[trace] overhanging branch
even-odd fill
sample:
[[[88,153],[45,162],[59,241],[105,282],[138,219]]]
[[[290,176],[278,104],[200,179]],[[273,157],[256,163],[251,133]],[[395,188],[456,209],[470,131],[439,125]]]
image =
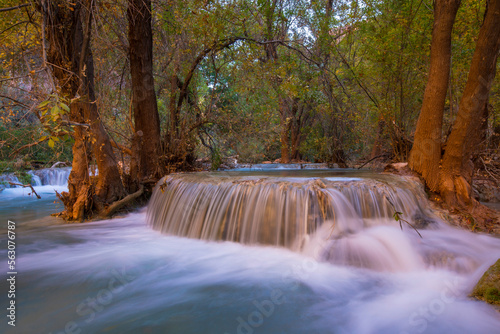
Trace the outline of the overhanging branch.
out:
[[[0,8],[0,12],[5,12],[14,10],[19,9],[21,8],[30,6],[30,4],[28,3],[24,3],[26,4],[22,4],[17,6],[2,8]]]

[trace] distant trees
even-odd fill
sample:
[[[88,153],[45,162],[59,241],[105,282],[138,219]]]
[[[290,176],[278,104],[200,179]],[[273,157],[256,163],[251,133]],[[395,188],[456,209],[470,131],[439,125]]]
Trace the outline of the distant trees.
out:
[[[453,0],[436,0],[434,8],[422,0],[364,0],[362,7],[358,1],[244,0],[225,2],[195,0],[177,1],[128,0],[106,1],[28,1],[20,6],[15,0],[0,0],[0,83],[0,111],[3,122],[0,126],[0,156],[29,159],[29,151],[39,146],[67,147],[71,142],[63,135],[71,132],[74,138],[73,170],[69,193],[64,195],[69,219],[80,219],[95,212],[105,212],[112,204],[139,190],[144,183],[151,185],[164,173],[191,168],[196,158],[210,156],[216,168],[224,156],[239,154],[240,161],[257,162],[265,160],[330,162],[345,166],[352,160],[384,156],[404,162],[413,143],[409,165],[423,175],[431,190],[438,191],[451,199],[470,183],[469,163],[458,158],[470,156],[478,127],[475,121],[487,117],[471,106],[478,101],[476,91],[481,92],[481,112],[489,111],[490,130],[499,128],[500,86],[493,78],[494,25],[485,33],[478,34],[479,28],[486,29],[497,1]],[[14,144],[12,132],[27,124],[34,127],[32,143]],[[54,102],[69,101],[69,114],[47,112]],[[89,166],[98,166],[96,177],[87,175]],[[48,127],[48,119],[60,125]],[[485,107],[490,86],[489,108]],[[477,48],[471,65],[476,37]]]

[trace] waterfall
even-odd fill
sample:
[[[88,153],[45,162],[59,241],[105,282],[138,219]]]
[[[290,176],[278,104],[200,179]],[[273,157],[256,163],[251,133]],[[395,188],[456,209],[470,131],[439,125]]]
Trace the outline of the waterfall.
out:
[[[16,328],[0,323],[0,333],[64,333],[71,326],[75,333],[180,333],[184,334],[215,333],[282,333],[293,334],[316,333],[497,333],[500,323],[499,313],[486,304],[470,299],[469,294],[486,269],[500,257],[500,238],[452,228],[437,218],[429,208],[422,187],[411,180],[394,176],[334,171],[276,171],[177,174],[168,176],[158,183],[148,208],[112,220],[99,220],[83,224],[66,224],[50,214],[64,209],[53,190],[58,186],[40,186],[36,192],[46,191],[40,200],[26,194],[32,189],[6,189],[0,196],[1,232],[7,235],[8,220],[16,222],[16,261],[22,270],[15,304],[22,316]],[[402,230],[393,217],[395,209],[417,228],[422,238],[404,222]],[[8,262],[4,260],[2,270],[8,272]]]
[[[389,182],[390,176],[380,180],[348,177],[265,177],[210,173],[211,174],[179,174],[166,177],[159,182],[152,197],[148,212],[148,220],[154,229],[170,234],[208,240],[226,240],[249,244],[266,244],[286,247],[294,249],[298,247],[297,242],[314,233],[322,225],[327,222],[333,225],[332,234],[338,236],[357,232],[368,226],[384,224],[398,226],[393,216],[395,212],[401,212],[403,217],[413,224],[420,225],[420,220],[427,215],[421,204],[424,194],[415,190],[399,187],[396,180]],[[432,222],[434,218],[427,217],[425,221]]]
[[[177,174],[165,177],[157,184],[147,210],[147,222],[154,229],[166,234],[212,241],[228,241],[246,244],[259,244],[283,247],[334,263],[388,271],[404,271],[433,266],[450,268],[457,271],[468,271],[474,268],[479,257],[471,253],[472,244],[469,249],[451,246],[469,243],[460,232],[446,225],[430,209],[422,186],[415,181],[391,175],[376,175],[335,173],[331,171],[295,171],[291,172],[240,172]],[[439,243],[451,245],[445,249]]]
[[[12,173],[8,173],[6,174],[0,174],[0,191],[4,189],[5,188],[13,188],[18,187],[20,186],[11,185],[10,182],[15,183],[20,183],[20,182],[16,175]]]
[[[398,176],[325,170],[309,170],[279,171],[261,171],[176,174],[165,177],[157,183],[147,211],[147,223],[155,230],[171,235],[213,241],[228,241],[254,245],[260,244],[283,247],[332,263],[386,271],[404,271],[422,269],[428,267],[446,268],[459,272],[469,272],[475,269],[490,245],[478,245],[464,232],[450,227],[436,216],[429,207],[423,187],[416,181]],[[400,220],[396,221],[395,214]]]
[[[32,171],[28,173],[32,175],[32,181],[33,185],[37,186],[48,185],[63,186],[67,184],[68,182],[69,175],[71,171],[71,167],[65,167],[63,168],[49,168]]]

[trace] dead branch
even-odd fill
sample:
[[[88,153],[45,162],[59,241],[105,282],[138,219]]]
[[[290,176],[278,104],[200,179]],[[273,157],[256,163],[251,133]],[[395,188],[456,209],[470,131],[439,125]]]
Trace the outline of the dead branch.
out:
[[[141,183],[140,188],[137,192],[136,192],[127,196],[124,198],[111,204],[108,208],[102,211],[100,215],[101,218],[107,218],[111,216],[117,211],[127,204],[133,201],[142,195],[144,191],[144,187]]]
[[[120,144],[119,144],[113,140],[112,142],[111,140],[111,146],[122,151],[124,153],[130,156],[133,154],[131,149]]]
[[[13,10],[19,9],[25,7],[30,6],[30,4],[28,3],[24,3],[26,4],[22,4],[17,6],[2,8],[0,8],[0,12],[12,11]]]
[[[41,199],[41,196],[38,195],[31,184],[29,184],[25,185],[20,183],[8,182],[10,185],[19,186],[24,187],[22,188],[27,188],[27,187],[31,188],[31,189],[33,193],[34,194],[35,194],[38,199]]]
[[[35,142],[21,146],[21,147],[13,151],[9,156],[9,157],[13,157],[14,156],[22,150],[26,148],[30,148],[30,147],[38,145],[48,140],[49,138],[47,137],[45,138],[44,138]]]
[[[28,109],[29,109],[29,106],[11,97],[3,95],[0,95],[0,98],[4,98],[12,101],[17,104],[22,106]]]
[[[485,170],[495,182],[498,185],[500,185],[500,180],[496,177],[493,174],[488,168],[486,163],[482,157],[480,157],[480,159],[483,164],[483,166]]]
[[[67,166],[67,162],[64,162],[60,161],[55,163],[49,168],[55,168],[59,165],[62,165]]]
[[[34,70],[36,71],[34,73],[26,74],[28,75],[23,75],[15,77],[0,79],[0,82],[10,81],[11,80],[15,80],[31,76],[32,75],[40,72],[45,71],[45,68],[41,68],[43,69]]]
[[[379,158],[383,157],[387,157],[389,155],[385,154],[381,154],[381,155],[376,156],[373,158],[372,158],[357,168],[358,169],[360,169],[372,161]]]
[[[1,35],[7,31],[14,28],[19,25],[26,23],[30,23],[30,21],[21,21],[1,31],[0,34]]]

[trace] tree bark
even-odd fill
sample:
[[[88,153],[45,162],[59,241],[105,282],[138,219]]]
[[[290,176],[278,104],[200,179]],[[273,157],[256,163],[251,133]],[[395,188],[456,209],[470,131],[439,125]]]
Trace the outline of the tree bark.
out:
[[[470,159],[479,136],[484,107],[487,103],[490,91],[496,72],[496,66],[500,45],[500,0],[490,0],[483,24],[480,30],[467,81],[459,106],[458,114],[447,142],[440,175],[439,191],[449,205],[456,207],[472,204],[471,191],[472,168]]]
[[[409,167],[423,176],[428,187],[433,191],[437,191],[439,184],[439,163],[441,159],[441,144],[443,115],[450,73],[451,53],[451,36],[454,22],[461,0],[436,0],[434,10],[434,22],[432,35],[430,68],[421,111],[417,124],[413,145],[409,159]]]
[[[94,72],[93,59],[90,46],[92,14],[92,1],[88,0],[72,4],[62,1],[41,2],[43,15],[47,18],[46,32],[49,45],[47,56],[48,61],[55,65],[53,74],[59,83],[62,94],[71,98],[72,102],[70,106],[70,121],[80,124],[88,124],[88,126],[79,125],[75,126],[73,134],[75,141],[73,148],[73,166],[68,183],[69,193],[63,193],[62,198],[65,205],[67,220],[83,220],[92,210],[92,205],[101,207],[123,197],[125,193],[110,141],[98,114],[94,89]],[[99,172],[95,186],[91,181],[89,175],[89,169],[93,152]]]
[[[154,86],[153,69],[153,50],[151,4],[151,0],[129,0],[128,14],[129,36],[129,51],[132,86],[132,106],[134,114],[135,130],[133,141],[138,142],[132,145],[135,149],[133,153],[139,166],[131,166],[131,174],[133,179],[141,180],[145,178],[161,176],[162,172],[160,157],[161,136],[160,129],[160,123]]]
[[[280,105],[281,127],[280,141],[281,143],[281,163],[290,163],[290,138],[291,122],[288,116],[288,112],[286,102],[283,98],[280,98]]]

